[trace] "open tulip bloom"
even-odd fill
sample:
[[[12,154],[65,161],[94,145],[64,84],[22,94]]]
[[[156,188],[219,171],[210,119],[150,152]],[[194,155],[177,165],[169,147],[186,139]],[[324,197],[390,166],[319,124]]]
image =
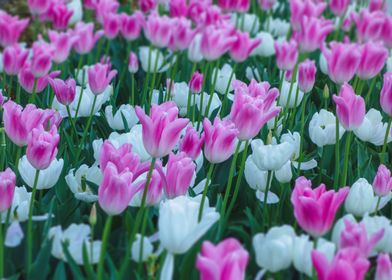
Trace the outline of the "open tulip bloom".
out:
[[[135,1],[105,0],[23,0],[0,4],[0,279],[164,279],[240,280],[251,279],[392,280],[392,54],[392,1],[308,0],[139,0]]]

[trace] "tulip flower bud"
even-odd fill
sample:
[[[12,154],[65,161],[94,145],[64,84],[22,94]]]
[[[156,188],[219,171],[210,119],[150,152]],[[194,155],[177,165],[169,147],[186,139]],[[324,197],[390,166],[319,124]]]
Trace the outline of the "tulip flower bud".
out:
[[[378,168],[378,170],[373,182],[373,188],[375,193],[379,196],[385,196],[389,194],[391,192],[392,188],[392,182],[391,173],[389,170],[385,165],[381,164]]]
[[[88,81],[90,88],[94,95],[98,95],[103,93],[117,73],[117,70],[111,70],[111,68],[110,64],[106,64],[98,63],[88,68]]]
[[[9,168],[2,172],[0,172],[0,212],[2,212],[10,208],[12,204],[14,193],[16,181],[16,177],[13,171]]]
[[[132,51],[129,55],[128,71],[132,74],[136,73],[138,71],[139,67],[138,59],[136,54],[133,52]]]
[[[374,209],[374,205],[375,198],[372,187],[365,178],[360,178],[352,185],[348,194],[345,203],[345,208],[347,212],[356,216],[362,216],[367,213],[371,213]]]
[[[191,92],[194,93],[200,93],[201,89],[202,89],[203,79],[203,75],[196,71],[197,72],[194,72],[190,81],[189,82],[189,87]]]
[[[96,205],[95,203],[94,203],[91,209],[89,218],[89,222],[91,226],[95,226],[97,221]]]
[[[323,98],[328,100],[330,95],[330,93],[329,88],[327,84],[325,84],[323,91]]]

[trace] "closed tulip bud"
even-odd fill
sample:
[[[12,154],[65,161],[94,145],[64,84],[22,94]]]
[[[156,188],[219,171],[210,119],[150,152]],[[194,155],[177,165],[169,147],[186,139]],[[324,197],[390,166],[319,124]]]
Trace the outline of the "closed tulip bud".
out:
[[[169,155],[169,159],[166,168],[166,176],[167,186],[165,190],[166,195],[169,199],[186,194],[190,186],[193,179],[194,179],[196,166],[193,162],[191,158],[186,155],[186,154],[182,152],[176,155],[172,153]]]
[[[10,208],[13,200],[16,181],[16,177],[13,171],[9,168],[8,167],[5,171],[1,172],[0,173],[0,212],[2,212]]]
[[[367,213],[371,213],[374,209],[374,205],[375,198],[372,187],[365,178],[360,178],[352,185],[346,199],[345,204],[345,208],[347,212],[356,216],[363,216]]]
[[[389,255],[385,253],[380,253],[377,258],[377,267],[374,280],[387,280],[392,279],[392,263]]]
[[[139,68],[139,64],[137,55],[134,52],[130,52],[129,57],[128,67],[128,71],[132,74],[136,73],[137,72]]]
[[[248,32],[241,32],[237,31],[235,35],[236,39],[233,43],[230,49],[229,53],[232,59],[236,62],[242,62],[246,60],[254,49],[261,43],[261,38],[251,39]]]
[[[384,74],[383,86],[380,93],[380,103],[382,108],[385,113],[392,117],[392,72],[388,72]]]
[[[359,65],[357,72],[358,77],[362,79],[362,80],[366,80],[374,78],[383,68],[388,57],[388,51],[382,44],[370,42],[368,42],[361,46],[361,57]]]
[[[339,121],[346,130],[351,131],[359,127],[362,123],[364,119],[365,115],[365,103],[364,99],[360,96],[355,94],[354,90],[348,83],[344,83],[341,88],[338,96],[333,94],[333,99],[336,104],[336,110]]]
[[[274,43],[274,39],[272,35],[270,33],[261,31],[256,36],[257,39],[258,37],[261,41],[261,44],[260,44],[252,51],[251,56],[256,55],[264,57],[270,57],[274,55],[275,53]]]
[[[22,49],[19,45],[15,44],[4,49],[3,56],[3,61],[4,71],[9,75],[17,75],[22,67],[23,67],[25,63],[28,56],[28,50]]]
[[[111,70],[111,65],[107,64],[98,63],[88,68],[88,81],[91,91],[96,95],[103,93],[117,73],[117,70]]]
[[[238,280],[245,279],[245,272],[249,257],[248,253],[236,239],[232,238],[228,238],[215,245],[208,241],[203,242],[201,250],[197,257],[196,266],[201,275],[201,279],[220,280],[218,279]]]
[[[300,90],[306,93],[310,92],[313,88],[315,82],[315,78],[317,69],[316,70],[315,62],[312,60],[308,60],[308,59],[299,64],[298,69],[298,82]]]
[[[325,84],[323,91],[323,98],[325,99],[329,99],[330,95],[330,93],[329,88],[327,84]]]
[[[381,146],[383,145],[386,132],[387,128],[387,123],[382,122],[382,116],[380,112],[373,108],[371,108],[366,114],[364,120],[360,126],[354,130],[355,135],[362,141],[371,143],[377,146]],[[392,137],[389,133],[387,140],[388,144],[392,139]]]
[[[372,185],[373,185],[374,192],[379,196],[385,196],[389,194],[392,190],[392,182],[391,173],[390,171],[385,165],[381,164],[378,168],[377,173],[375,177]]]
[[[12,16],[5,12],[6,11],[1,10],[0,13],[0,30],[3,30],[2,31],[0,35],[0,45],[4,47],[10,46],[15,44],[18,43],[21,34],[28,25],[29,21],[29,19],[21,19],[20,20],[18,16]]]
[[[329,3],[329,7],[332,12],[335,16],[342,16],[346,11],[350,3],[350,0],[331,0]]]
[[[275,42],[274,47],[275,47],[277,67],[281,70],[285,71],[292,70],[294,67],[297,61],[298,55],[297,42],[293,39],[288,42],[287,41],[281,42]]]
[[[104,171],[102,183],[99,187],[98,192],[98,198],[99,204],[104,211],[109,215],[116,215],[120,214],[127,208],[130,201],[132,197],[133,193],[131,186],[133,175],[126,167],[122,172],[118,172],[117,168],[113,163],[109,162],[106,167]]]
[[[68,105],[74,101],[76,93],[76,83],[74,79],[69,79],[65,81],[64,81],[60,79],[49,79],[49,82],[56,96],[56,98],[60,103],[64,105]]]
[[[97,221],[96,205],[95,202],[92,206],[89,217],[89,222],[91,226],[95,226],[95,225]]]
[[[194,72],[192,76],[190,81],[189,82],[189,89],[190,89],[192,93],[200,93],[201,89],[202,89],[203,79],[203,74],[202,74],[197,71],[195,72]]]

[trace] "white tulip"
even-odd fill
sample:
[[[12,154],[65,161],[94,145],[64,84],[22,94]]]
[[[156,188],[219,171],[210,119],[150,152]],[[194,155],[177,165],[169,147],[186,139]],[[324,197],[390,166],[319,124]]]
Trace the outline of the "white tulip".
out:
[[[23,239],[24,238],[24,234],[19,222],[17,221],[13,221],[9,226],[6,232],[6,234],[4,244],[5,246],[13,248],[19,246]]]
[[[228,86],[229,85],[228,91],[228,92],[232,92],[234,90],[232,84],[232,82],[236,79],[236,75],[234,73],[231,80],[230,85],[229,84],[229,81],[233,71],[232,67],[228,64],[224,64],[222,68],[220,69],[215,68],[212,73],[211,79],[215,79],[215,74],[217,75],[215,87],[215,90],[220,94],[225,94]]]
[[[382,238],[377,244],[374,249],[374,252],[386,252],[392,254],[392,228],[391,221],[387,218],[383,216],[373,216],[365,215],[362,220],[361,222],[364,224],[368,234],[368,236],[371,236],[377,232],[382,229],[384,229],[384,234]]]
[[[290,182],[292,178],[292,173],[291,162],[290,160],[286,162],[279,170],[275,171],[275,178],[281,183],[288,183]]]
[[[284,225],[279,227],[272,227],[266,234],[262,233],[256,234],[253,238],[253,247],[256,254],[256,262],[258,266],[266,269],[269,271],[274,273],[287,268],[290,267],[292,260],[293,244],[295,236],[292,226]]]
[[[319,62],[321,72],[325,74],[326,75],[328,75],[328,64],[326,59],[322,52],[320,53]]]
[[[59,159],[59,160],[55,158],[50,164],[48,168],[40,171],[37,184],[37,189],[39,190],[52,188],[58,181],[61,174],[64,163],[63,159]],[[19,164],[18,170],[23,180],[29,187],[33,188],[36,170],[30,163],[27,159],[26,155],[20,159]]]
[[[101,184],[102,178],[102,174],[100,169],[96,166],[89,167],[83,163],[75,173],[74,172],[75,169],[71,169],[68,174],[65,178],[67,184],[74,195],[76,199],[84,201],[89,203],[94,202],[98,200],[98,196],[93,193],[87,182],[86,181],[83,187],[82,177],[87,181],[91,182],[98,186]]]
[[[161,51],[157,49],[154,49],[150,50],[150,48],[146,46],[143,46],[139,48],[139,55],[142,69],[146,72],[153,73],[155,69],[157,73],[163,72],[163,67],[165,58],[164,57]]]
[[[137,115],[136,115],[134,107],[128,104],[122,104],[117,110],[115,114],[113,116],[113,107],[110,105],[105,107],[105,113],[106,119],[110,127],[114,130],[125,130],[124,119],[126,123],[128,128],[130,129],[139,122]]]
[[[246,68],[246,78],[251,81],[253,79],[259,82],[262,80],[259,71],[256,67],[252,67],[248,66]]]
[[[334,114],[323,109],[319,112],[316,112],[313,116],[309,124],[309,134],[310,138],[318,147],[322,147],[326,145],[331,145],[336,143],[336,118]],[[345,131],[343,127],[339,124],[339,139],[341,139]]]
[[[293,149],[292,145],[286,142],[279,144],[274,145],[270,144],[271,145],[265,145],[261,139],[256,139],[251,142],[251,145],[253,153],[253,160],[257,167],[262,170],[269,171],[267,170],[275,171],[279,170],[291,158],[293,154]]]
[[[76,79],[79,85],[86,85],[88,82],[88,72],[87,72],[89,67],[91,66],[87,65],[83,65],[79,70],[79,72],[77,68],[75,70],[75,77],[77,73],[77,77]]]
[[[260,38],[261,39],[261,43],[252,51],[251,55],[256,55],[264,57],[269,57],[275,55],[274,40],[271,34],[267,32],[261,32],[256,35],[256,38]]]
[[[189,92],[189,88],[187,84],[188,83],[182,82],[180,83],[174,83],[173,90],[171,91],[172,99],[176,104],[179,109],[179,112],[180,116],[186,116],[187,112],[188,96]]]
[[[81,0],[73,0],[67,3],[67,9],[73,12],[71,17],[69,20],[68,24],[69,26],[73,25],[82,20],[83,16],[83,10]]]
[[[392,70],[392,56],[390,56],[387,60],[386,64],[387,70],[387,72],[391,72]]]
[[[260,25],[259,18],[254,14],[244,13],[240,15],[242,16],[238,18],[239,14],[235,13],[232,13],[231,20],[232,23],[239,29],[244,32],[246,32],[252,34],[256,32],[260,29]]]
[[[344,221],[346,220],[357,223],[357,222],[353,215],[351,214],[347,214],[338,220],[336,222],[333,228],[331,240],[338,248],[340,245],[341,234],[345,228],[345,224]]]
[[[201,95],[197,95],[196,98],[196,105],[198,110],[204,114],[202,115],[204,115],[209,102],[210,96],[209,94],[205,93],[204,94],[203,99],[203,103],[201,106]],[[208,114],[208,117],[210,117],[214,111],[215,111],[221,107],[222,103],[218,95],[219,94],[213,93],[213,95],[211,103]]]
[[[291,84],[292,83],[285,80],[283,80],[282,87],[280,94],[279,105],[283,107],[294,108],[295,102],[296,93],[298,85],[298,83],[294,81],[291,92],[290,99],[289,98]],[[298,89],[297,107],[300,105],[303,98],[304,94],[302,91]]]
[[[182,254],[188,251],[210,228],[219,218],[219,215],[213,207],[209,207],[208,199],[206,199],[203,210],[203,214],[199,223],[198,219],[201,197],[202,196],[192,197],[180,196],[173,199],[162,202],[160,206],[159,213],[158,227],[159,229],[159,239],[162,246],[172,254]]]
[[[266,204],[274,204],[279,203],[279,197],[274,193],[273,192],[269,191],[267,195],[266,202]],[[265,196],[265,192],[260,191],[256,191],[256,198],[262,203],[264,203]]]
[[[31,192],[27,192],[27,189],[23,186],[21,187],[15,187],[14,194],[11,207],[10,216],[10,220],[13,221],[18,221],[23,222],[27,220],[28,218],[29,207],[31,200]],[[6,219],[7,213],[5,212],[1,214],[1,221],[4,223]]]
[[[293,257],[293,263],[296,270],[300,272],[305,274],[310,277],[312,276],[312,271],[313,267],[311,257],[311,253],[314,248],[314,242],[310,241],[308,235],[303,235],[294,238]],[[317,250],[325,255],[330,262],[333,258],[336,247],[335,244],[324,239],[320,238],[317,242]]]
[[[366,214],[366,213],[370,213],[374,210],[373,206],[375,197],[373,190],[372,185],[370,185],[366,179],[360,178],[352,185],[345,201],[345,208],[347,212],[356,216],[362,216]]]
[[[271,33],[274,37],[282,37],[286,38],[288,33],[290,29],[290,23],[287,21],[279,18],[275,18],[269,17],[271,18],[268,18],[264,26],[264,28],[267,32]]]
[[[253,156],[249,155],[245,163],[244,174],[245,175],[245,179],[248,184],[252,189],[257,190],[264,192],[266,190],[267,182],[268,171],[264,171],[259,169],[253,160]]]
[[[387,127],[387,123],[382,123],[382,117],[381,113],[377,110],[372,108],[366,114],[364,119],[362,123],[358,128],[354,130],[355,135],[360,139],[365,142],[369,142],[377,146],[383,145]],[[392,137],[389,132],[388,137],[388,142],[392,141]]]
[[[201,45],[201,39],[202,35],[199,33],[197,33],[194,37],[189,46],[187,54],[188,54],[188,58],[191,62],[196,63],[202,61],[203,57],[200,47]]]
[[[139,262],[141,243],[142,239],[140,234],[136,234],[136,238],[132,245],[131,250],[131,257],[133,261],[138,262]],[[144,262],[153,254],[153,245],[152,245],[150,240],[148,237],[144,237],[143,240],[143,249],[141,261]]]
[[[65,241],[68,246],[68,251],[72,257],[78,265],[84,265],[83,256],[83,246],[87,247],[86,248],[88,260],[90,263],[94,264],[98,263],[99,258],[101,249],[101,241],[92,241],[92,245],[90,239],[90,226],[85,224],[71,224],[66,230],[62,230],[61,226],[57,226],[50,228],[48,235],[49,238],[53,240],[51,253],[54,257],[67,262],[67,259],[63,250],[63,244]]]
[[[288,132],[282,135],[280,139],[281,143],[285,142],[289,143],[292,147],[293,151],[293,155],[292,159],[294,160],[299,158],[300,156],[300,146],[301,138],[299,133],[297,132],[291,133],[289,130]]]

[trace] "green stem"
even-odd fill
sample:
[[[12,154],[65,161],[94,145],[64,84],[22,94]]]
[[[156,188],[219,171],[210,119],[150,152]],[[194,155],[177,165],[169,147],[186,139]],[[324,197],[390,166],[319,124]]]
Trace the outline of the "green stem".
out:
[[[16,80],[17,87],[16,94],[16,103],[20,104],[20,98],[21,88],[20,83]]]
[[[193,94],[193,101],[192,116],[192,124],[194,124],[195,120],[196,103],[196,94]]]
[[[180,54],[182,53],[178,53],[178,55],[176,57],[176,61],[174,65],[174,69],[171,73],[170,78],[170,83],[167,96],[165,97],[167,98],[166,101],[169,101],[171,99],[171,95],[172,85],[174,81],[175,77],[176,76],[179,63],[181,57]]]
[[[269,191],[271,187],[273,171],[269,170],[268,172],[267,179],[267,186],[265,192],[264,191],[263,207],[262,211],[263,213],[262,218],[263,216],[263,225],[264,229],[267,229],[268,227],[267,221],[268,215],[267,199]]]
[[[294,107],[292,113],[291,117],[290,115],[289,130],[292,130],[294,123],[294,122],[296,115],[296,110],[298,101],[299,91],[299,86],[297,86],[295,97]],[[303,102],[304,104],[304,99]]]
[[[6,143],[5,132],[4,128],[0,128],[0,152],[1,150],[0,157],[0,170],[3,170],[5,165],[6,165]]]
[[[144,83],[142,95],[142,100],[141,104],[144,104],[146,101],[147,88],[148,88],[150,78],[151,64],[152,49],[152,45],[149,46],[148,63],[148,67],[145,80],[144,79]]]
[[[80,91],[80,95],[78,101],[77,107],[75,113],[75,118],[74,116],[75,123],[76,123],[80,107],[83,94],[84,90],[84,83],[83,85],[85,78],[85,70],[83,70],[82,77],[82,83]]]
[[[80,55],[79,61],[77,67],[76,78],[77,80],[80,71],[80,67],[81,68],[83,63],[84,57],[83,55]],[[83,78],[82,85],[84,82],[84,76]]]
[[[72,116],[70,110],[69,105],[66,105],[66,108],[69,119],[72,129],[75,134],[75,136],[77,136],[77,132]],[[73,136],[71,133],[71,138],[73,138]]]
[[[347,135],[345,148],[344,161],[343,170],[343,174],[341,184],[341,186],[345,186],[347,181],[348,164],[349,158],[351,141],[352,133],[353,132],[349,131],[348,130]]]
[[[225,93],[223,98],[223,102],[221,110],[220,115],[223,116],[228,100],[228,98],[227,98],[231,84],[233,78],[237,67],[237,63],[236,62],[233,66],[231,74],[229,78],[229,80],[225,90]]]
[[[336,114],[336,119],[335,126],[336,124],[335,133],[335,142],[336,140],[335,147],[335,168],[334,185],[334,189],[337,190],[339,183],[340,158],[339,151],[339,138],[340,140],[339,133],[339,120],[337,115]]]
[[[157,66],[159,59],[159,55],[157,55],[154,64],[154,70],[151,84],[150,89],[150,94],[148,108],[147,112],[148,114],[150,107],[151,109],[152,98],[153,100],[153,93],[155,85],[156,78],[157,72]]]
[[[301,115],[301,120],[300,139],[300,156],[298,162],[298,175],[299,177],[301,173],[301,169],[300,168],[303,161],[303,148],[304,136],[305,118],[305,112],[306,106],[307,96],[305,96],[302,102]]]
[[[200,126],[200,125],[203,119],[202,110],[203,106],[204,92],[206,81],[209,69],[209,63],[207,62],[205,62],[203,66],[202,72],[205,78],[203,79],[201,92],[200,101],[200,109],[198,121],[197,128],[198,131]]]
[[[375,210],[376,216],[378,214],[379,210],[379,208],[381,200],[381,196],[379,196],[377,202]]]
[[[389,118],[387,127],[382,148],[380,160],[382,164],[383,163],[385,162],[386,155],[385,155],[387,147],[388,137],[390,133],[391,126],[392,120],[392,118]]]
[[[29,103],[30,103],[34,104],[35,102],[36,94],[37,80],[35,77],[34,82],[32,93],[30,97]]]
[[[99,260],[97,272],[97,279],[100,280],[104,279],[103,272],[104,264],[104,260],[106,253],[108,239],[110,234],[110,230],[112,221],[112,216],[108,216],[107,221],[106,219],[104,230],[102,239],[102,243],[100,255]]]
[[[131,97],[130,104],[133,105],[135,104],[135,79],[134,74],[131,74],[131,84],[132,82],[131,89]]]
[[[213,97],[217,80],[218,72],[220,63],[220,59],[218,59],[216,63],[216,67],[215,68],[216,70],[214,74],[213,82],[210,89],[210,94],[208,102],[206,109],[204,113],[204,117],[208,117],[209,112]]]
[[[192,93],[190,87],[188,92],[187,107],[187,113],[189,119],[191,115],[190,113],[191,99]],[[191,74],[192,72],[192,74],[191,78],[192,77],[196,69],[197,65],[197,63],[194,63],[192,69]],[[195,94],[194,92],[193,94]]]
[[[33,238],[32,221],[33,209],[35,196],[37,188],[38,181],[40,170],[37,169],[35,173],[34,182],[31,197],[29,208],[28,220],[27,231],[27,255],[26,274],[29,275],[31,267],[32,262],[33,246]]]
[[[373,90],[376,83],[377,79],[378,76],[377,76],[373,78],[370,86],[365,98],[365,103],[367,104],[369,100],[371,94]]]
[[[200,222],[202,217],[205,200],[207,193],[209,183],[211,179],[212,173],[214,168],[214,164],[210,163],[210,165],[207,176],[205,183],[203,192],[202,197],[201,203],[200,205],[198,217],[198,221]]]
[[[84,142],[91,125],[94,113],[94,109],[96,104],[97,99],[97,95],[94,95],[94,98],[92,106],[89,117],[87,124],[84,130],[82,138],[80,144],[77,154],[76,158],[76,162],[79,159],[81,152],[83,148]]]

